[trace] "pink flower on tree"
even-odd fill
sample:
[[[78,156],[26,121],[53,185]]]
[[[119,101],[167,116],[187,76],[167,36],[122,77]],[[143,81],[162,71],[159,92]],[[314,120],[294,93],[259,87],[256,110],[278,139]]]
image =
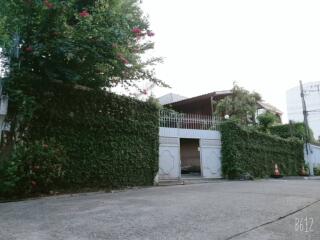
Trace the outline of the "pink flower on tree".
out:
[[[136,27],[132,29],[132,32],[136,34],[136,35],[140,35],[142,32],[142,30],[140,28]]]
[[[44,3],[48,9],[52,9],[54,6],[54,4],[49,2],[48,0],[44,0]]]
[[[143,31],[139,28],[137,27],[136,27],[132,29],[132,31],[135,35],[136,38],[141,39],[139,38],[145,34],[141,32]]]
[[[90,16],[89,12],[86,10],[84,10],[78,14],[82,17],[86,17]]]

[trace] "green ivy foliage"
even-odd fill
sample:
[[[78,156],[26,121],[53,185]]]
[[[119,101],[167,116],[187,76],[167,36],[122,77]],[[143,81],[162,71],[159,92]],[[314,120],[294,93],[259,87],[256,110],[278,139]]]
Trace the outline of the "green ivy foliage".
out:
[[[56,143],[52,138],[45,141],[22,142],[15,146],[15,149],[11,157],[2,164],[0,168],[0,197],[9,197],[13,196],[17,197],[24,196],[36,193],[48,193],[54,189],[63,187],[64,169],[65,164],[68,160],[66,153],[61,145]]]
[[[44,136],[53,137],[64,146],[70,159],[66,167],[67,185],[75,187],[79,186],[92,187],[102,186],[114,187],[140,185],[149,185],[153,183],[153,179],[158,167],[158,110],[154,105],[126,97],[102,91],[93,91],[79,90],[56,85],[51,92],[46,92],[42,102],[42,108],[37,110],[28,135],[31,140],[37,140]]]
[[[79,84],[96,90],[121,86],[125,89],[136,89],[144,94],[147,89],[142,89],[141,82],[148,81],[153,85],[168,86],[155,76],[154,65],[162,61],[161,58],[150,56],[153,54],[144,55],[154,47],[153,37],[155,34],[149,26],[148,17],[142,12],[141,1],[137,0],[6,0],[1,2],[0,15],[0,53],[1,65],[6,72],[0,78],[0,88],[3,87],[3,92],[9,96],[9,107],[6,121],[11,123],[10,140],[13,144],[29,126],[25,123],[30,121],[35,110],[38,106],[35,97],[39,88],[46,92],[50,91],[44,87],[58,81],[67,84]]]
[[[27,124],[27,129],[24,133],[23,141],[25,145],[29,146],[25,154],[20,154],[19,160],[32,162],[32,166],[37,168],[34,176],[28,176],[29,185],[24,190],[20,188],[20,191],[30,193],[30,188],[36,181],[37,187],[33,186],[32,191],[43,192],[58,189],[62,190],[89,188],[112,188],[132,186],[152,185],[154,177],[158,169],[158,141],[159,136],[158,117],[158,108],[152,103],[139,101],[135,99],[100,90],[83,90],[61,84],[55,84],[45,91],[38,90],[39,94],[35,98],[36,102],[40,103],[34,112],[33,117]],[[46,149],[51,147],[49,139],[54,139],[55,143],[63,149],[63,158],[58,164],[43,164],[50,166],[44,167],[40,166],[41,162],[48,162],[48,156],[44,156],[43,148],[38,145],[31,147],[34,143],[43,143]],[[60,170],[55,174],[44,169],[52,168]],[[38,176],[37,171],[43,174]],[[50,181],[45,180],[50,177]]]
[[[18,187],[17,187],[22,178],[20,173],[19,175],[19,171],[21,166],[22,166],[22,162],[20,159],[16,159],[16,161],[12,161],[10,158],[10,161],[7,160],[3,162],[0,162],[0,199],[4,197],[8,197],[16,195]]]
[[[156,78],[153,69],[153,65],[163,60],[161,58],[143,56],[147,51],[153,49],[154,45],[152,38],[154,34],[149,26],[148,18],[143,13],[139,0],[11,0],[1,1],[0,16],[0,43],[2,60],[5,60],[7,70],[6,83],[6,89],[11,90],[22,89],[26,91],[26,87],[34,87],[55,80],[60,80],[66,83],[74,83],[88,86],[91,88],[112,87],[120,85],[127,87],[136,86],[140,80],[145,80],[161,86],[165,85],[162,81]]]
[[[297,138],[301,140],[305,140],[306,138],[305,128],[304,123],[288,123],[290,124],[286,124],[274,126],[270,127],[270,132],[271,134],[279,136],[283,138],[288,138],[293,137]],[[313,133],[311,129],[309,128],[310,137],[309,141],[313,142],[314,140]]]
[[[232,94],[218,101],[217,105],[215,107],[215,113],[221,117],[224,117],[225,115],[229,115],[231,120],[232,119],[235,121],[244,126],[255,122],[255,118],[254,118],[257,108],[258,101],[260,101],[261,97],[258,93],[254,92],[250,92],[247,90],[239,86],[234,82],[232,90]]]
[[[258,129],[264,132],[269,132],[269,128],[275,124],[275,123],[280,121],[279,117],[274,114],[270,112],[266,112],[266,113],[261,114],[257,116],[258,124]]]
[[[270,135],[253,130],[244,129],[236,124],[232,121],[228,121],[221,124],[222,156],[222,169],[223,175],[227,178],[237,178],[244,174],[249,174],[254,177],[266,177],[272,175],[274,170],[274,165],[278,164],[281,174],[286,175],[297,175],[304,163],[303,144],[301,141],[293,139],[283,139],[279,137]]]

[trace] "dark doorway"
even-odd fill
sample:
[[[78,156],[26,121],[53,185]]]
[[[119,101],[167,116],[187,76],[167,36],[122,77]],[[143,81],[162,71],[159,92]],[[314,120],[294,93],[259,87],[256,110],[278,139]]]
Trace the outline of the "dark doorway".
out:
[[[184,174],[191,175],[200,176],[201,174],[200,156],[199,145],[199,139],[180,139],[180,147],[181,167],[181,174],[186,175]]]

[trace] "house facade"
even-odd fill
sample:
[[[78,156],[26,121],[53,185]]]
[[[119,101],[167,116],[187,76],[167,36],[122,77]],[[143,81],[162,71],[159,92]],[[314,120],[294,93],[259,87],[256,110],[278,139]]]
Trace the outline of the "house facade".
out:
[[[160,111],[160,126],[159,173],[159,180],[179,180],[190,177],[209,178],[222,178],[221,165],[221,136],[219,130],[219,126],[221,119],[214,115],[216,102],[233,93],[230,91],[218,91],[190,98],[171,93],[163,96],[158,99],[161,104],[175,111],[166,110]],[[257,115],[269,111],[274,113],[281,119],[281,111],[267,103],[259,102]]]
[[[208,116],[193,114],[189,114],[161,111],[160,114],[160,130],[159,134],[160,138],[159,157],[159,180],[180,180],[185,177],[220,178],[221,176],[221,138],[219,130],[218,132],[219,119],[212,116]]]
[[[232,94],[232,90],[227,90],[225,91],[217,91],[189,98],[184,98],[179,95],[170,93],[163,96],[158,99],[161,104],[165,106],[169,107],[179,112],[197,114],[206,115],[210,116],[214,114],[215,110],[215,105],[222,99]],[[281,121],[282,112],[280,110],[268,103],[263,101],[259,101],[257,105],[257,111],[256,115],[259,115],[267,111],[268,111],[276,115],[279,119]]]

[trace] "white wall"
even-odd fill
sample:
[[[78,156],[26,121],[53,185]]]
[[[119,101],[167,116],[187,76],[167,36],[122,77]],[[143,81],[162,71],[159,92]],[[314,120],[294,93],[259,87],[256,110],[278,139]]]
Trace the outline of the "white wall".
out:
[[[320,147],[318,146],[313,145],[309,144],[308,152],[308,156],[306,153],[306,148],[304,148],[305,150],[305,160],[307,164],[308,162],[309,167],[311,171],[311,175],[313,175],[313,168],[316,167],[320,167]]]
[[[174,128],[170,128],[160,127],[160,131],[159,133],[160,137],[175,137],[179,138],[206,139],[215,139],[220,140],[221,136],[219,131],[207,130],[187,129]]]

